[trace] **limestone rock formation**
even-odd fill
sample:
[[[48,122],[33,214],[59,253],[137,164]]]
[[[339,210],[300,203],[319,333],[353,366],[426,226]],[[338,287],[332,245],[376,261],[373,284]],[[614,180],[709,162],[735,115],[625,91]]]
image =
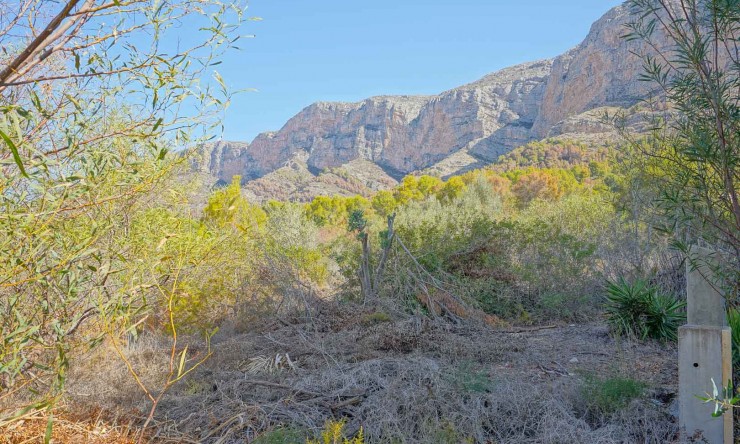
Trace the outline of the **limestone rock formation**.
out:
[[[359,187],[369,192],[392,184],[403,175],[421,170],[444,176],[496,161],[499,156],[527,142],[553,136],[591,139],[614,131],[599,121],[597,114],[598,109],[631,108],[650,92],[647,85],[635,80],[641,68],[641,60],[634,52],[647,50],[640,42],[629,42],[622,38],[630,16],[628,6],[622,5],[611,10],[593,24],[585,40],[575,48],[553,59],[526,63],[492,73],[475,82],[432,96],[378,96],[355,103],[319,102],[308,106],[288,121],[279,131],[259,134],[249,145],[244,143],[220,142],[209,147],[208,169],[224,183],[233,175],[240,174],[245,182],[255,182],[252,191],[260,198],[271,197],[271,188],[281,197],[305,199],[322,192],[320,174],[349,165],[364,165],[365,174],[354,175],[345,188],[333,181],[327,192],[353,192]],[[299,184],[269,184],[278,181],[299,180]]]
[[[222,184],[230,182],[233,176],[243,174],[248,164],[252,162],[248,149],[249,145],[245,142],[235,142],[219,141],[217,142],[204,144],[196,148],[195,152],[191,154],[189,160],[193,171],[204,173],[209,173],[217,179],[218,183]]]
[[[540,108],[540,112],[533,128],[533,137],[543,138],[549,135],[552,128],[563,120],[599,107],[610,106],[631,107],[651,92],[648,83],[635,80],[642,69],[642,60],[637,54],[649,52],[649,47],[644,42],[636,40],[627,40],[623,38],[627,31],[625,25],[630,19],[629,8],[624,4],[611,10],[593,24],[588,35],[582,43],[554,60],[553,66]]]

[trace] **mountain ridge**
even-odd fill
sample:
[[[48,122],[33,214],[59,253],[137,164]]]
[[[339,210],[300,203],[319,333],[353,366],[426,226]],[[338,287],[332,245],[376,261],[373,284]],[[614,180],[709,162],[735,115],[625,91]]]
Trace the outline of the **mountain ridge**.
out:
[[[359,178],[368,192],[390,186],[402,175],[423,171],[444,176],[497,161],[499,156],[531,141],[552,137],[599,140],[616,137],[614,131],[596,120],[594,113],[600,109],[633,107],[652,92],[646,85],[633,80],[643,64],[637,54],[650,50],[645,44],[621,38],[631,14],[625,4],[610,10],[594,23],[584,40],[573,48],[554,58],[527,62],[498,70],[472,82],[432,95],[379,95],[355,102],[314,102],[291,117],[280,130],[261,133],[251,143],[223,141],[200,147],[203,156],[210,159],[207,166],[199,165],[200,170],[209,172],[221,182],[229,182],[233,175],[239,175],[256,199],[272,198],[270,182],[284,190],[277,195],[282,198],[305,200],[317,194],[342,193],[342,186],[323,193],[320,186],[315,186],[322,173],[338,168],[348,168],[350,177]],[[356,170],[355,165],[368,165],[375,164],[381,172],[367,177]],[[298,181],[286,195],[285,186],[276,181]]]

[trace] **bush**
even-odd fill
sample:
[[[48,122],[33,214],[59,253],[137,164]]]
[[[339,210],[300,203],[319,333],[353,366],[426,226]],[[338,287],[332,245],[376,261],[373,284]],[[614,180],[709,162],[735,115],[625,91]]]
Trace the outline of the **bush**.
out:
[[[304,434],[298,430],[293,428],[278,428],[278,429],[267,432],[257,437],[253,442],[253,444],[304,444],[305,442]]]
[[[493,382],[487,372],[475,367],[473,363],[469,361],[464,361],[456,368],[449,372],[449,374],[445,375],[445,379],[460,392],[465,393],[485,393],[490,392],[493,387]]]
[[[599,418],[602,419],[627,407],[632,400],[641,396],[645,388],[645,384],[639,381],[619,376],[614,376],[601,378],[593,374],[586,374],[584,380],[584,384],[581,389],[581,396],[586,415],[593,419]]]
[[[608,324],[616,334],[630,336],[644,340],[649,338],[665,341],[675,341],[677,337],[677,328],[685,322],[684,302],[678,300],[670,295],[662,294],[658,288],[647,284],[644,280],[638,279],[631,283],[621,278],[615,282],[607,282],[607,300],[606,307]]]
[[[347,438],[344,433],[344,429],[346,424],[345,420],[328,420],[321,434],[321,440],[307,440],[307,444],[364,444],[363,432],[361,428],[354,438]]]
[[[740,311],[736,308],[728,308],[727,315],[728,324],[731,328],[732,346],[733,368],[737,369],[740,364]]]

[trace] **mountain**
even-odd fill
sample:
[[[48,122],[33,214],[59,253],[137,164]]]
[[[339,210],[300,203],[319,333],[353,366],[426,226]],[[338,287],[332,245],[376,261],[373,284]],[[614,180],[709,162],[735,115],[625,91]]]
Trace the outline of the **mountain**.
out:
[[[256,199],[272,198],[306,200],[318,194],[368,194],[375,190],[390,187],[403,175],[422,171],[444,176],[489,164],[505,153],[530,141],[551,137],[569,138],[593,142],[615,139],[614,130],[599,119],[604,110],[631,109],[650,93],[647,84],[635,80],[641,69],[641,59],[634,54],[650,50],[644,43],[622,39],[631,12],[625,4],[612,9],[594,23],[584,41],[569,51],[553,59],[526,63],[503,69],[472,83],[432,96],[377,96],[356,103],[318,102],[307,107],[289,120],[279,131],[262,133],[249,144],[241,142],[220,142],[200,147],[203,160],[197,168],[209,171],[221,182],[228,182],[235,173],[241,175],[248,191]]]

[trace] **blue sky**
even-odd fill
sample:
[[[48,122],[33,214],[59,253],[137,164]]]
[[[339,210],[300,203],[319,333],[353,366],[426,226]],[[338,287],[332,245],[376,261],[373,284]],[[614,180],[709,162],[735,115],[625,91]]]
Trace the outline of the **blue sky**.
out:
[[[616,0],[459,0],[455,1],[381,0],[250,0],[248,15],[261,17],[263,21],[246,23],[245,32],[255,34],[255,38],[240,41],[241,52],[231,52],[217,68],[228,85],[234,89],[255,88],[257,92],[242,93],[236,97],[226,113],[224,139],[250,141],[260,132],[279,129],[292,116],[311,103],[317,101],[356,101],[373,95],[390,94],[434,94],[477,79],[500,68],[527,61],[553,57],[578,44],[586,35],[592,23],[612,7],[622,3]]]

